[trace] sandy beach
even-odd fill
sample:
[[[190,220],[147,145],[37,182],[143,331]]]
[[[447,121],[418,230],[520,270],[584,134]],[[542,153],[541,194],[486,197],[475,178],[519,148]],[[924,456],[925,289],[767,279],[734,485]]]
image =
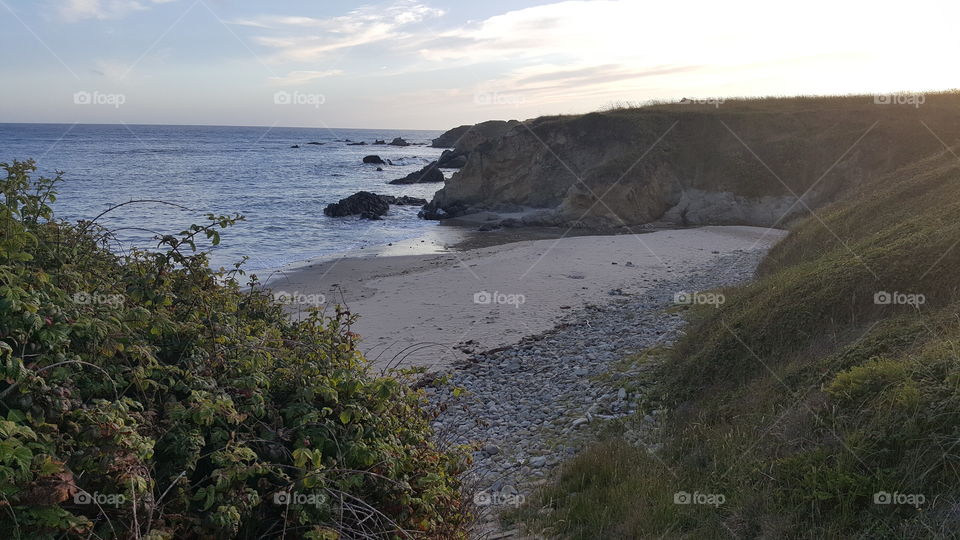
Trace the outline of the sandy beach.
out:
[[[297,307],[324,301],[327,306],[342,304],[361,317],[352,329],[363,337],[361,348],[378,368],[397,365],[442,368],[477,352],[514,344],[524,337],[548,330],[587,304],[600,305],[627,296],[640,295],[659,281],[678,278],[691,269],[728,254],[767,249],[786,233],[781,230],[739,226],[712,226],[708,227],[608,236],[584,236],[522,241],[471,249],[443,251],[443,240],[417,240],[363,253],[352,252],[338,258],[311,262],[273,274],[267,284],[276,294],[289,296]],[[402,252],[436,251],[405,256]]]

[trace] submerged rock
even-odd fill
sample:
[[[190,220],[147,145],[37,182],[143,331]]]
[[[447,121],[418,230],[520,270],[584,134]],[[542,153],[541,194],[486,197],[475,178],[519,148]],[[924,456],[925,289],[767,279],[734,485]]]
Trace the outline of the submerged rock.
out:
[[[368,155],[363,158],[363,163],[368,164],[376,164],[381,165],[386,163],[380,156],[376,155]]]

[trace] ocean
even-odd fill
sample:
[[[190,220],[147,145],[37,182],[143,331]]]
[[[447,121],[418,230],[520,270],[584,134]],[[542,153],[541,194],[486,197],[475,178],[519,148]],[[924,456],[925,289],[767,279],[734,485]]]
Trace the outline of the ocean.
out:
[[[65,172],[54,208],[57,218],[69,220],[90,219],[114,205],[136,199],[160,200],[185,206],[189,211],[157,203],[130,204],[108,213],[97,222],[115,231],[118,252],[133,246],[149,249],[156,246],[153,235],[177,233],[194,223],[205,223],[205,214],[242,214],[247,219],[221,233],[221,245],[210,248],[212,266],[229,266],[247,256],[246,270],[272,269],[298,261],[422,236],[438,223],[417,218],[418,207],[393,206],[383,221],[325,217],[323,207],[361,190],[429,199],[442,184],[391,185],[387,183],[417,170],[438,157],[442,150],[420,145],[403,147],[371,145],[375,140],[402,137],[410,143],[428,143],[442,131],[204,126],[26,124],[0,124],[0,162],[36,159],[39,173],[51,177],[56,170]],[[373,153],[393,162],[378,173],[376,165],[362,164],[362,157]],[[368,143],[351,147],[347,141]]]

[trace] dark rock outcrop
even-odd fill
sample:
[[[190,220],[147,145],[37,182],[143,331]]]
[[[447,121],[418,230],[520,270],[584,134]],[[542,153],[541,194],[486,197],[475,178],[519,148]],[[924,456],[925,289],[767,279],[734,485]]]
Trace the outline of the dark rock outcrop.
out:
[[[400,137],[396,137],[389,143],[387,144],[394,146],[409,146],[410,144],[402,138]]]
[[[407,196],[400,196],[400,197],[389,195],[379,195],[381,199],[391,205],[406,206],[423,206],[428,203],[426,199]]]
[[[389,209],[389,204],[386,202],[377,194],[365,191],[360,191],[336,203],[329,204],[323,211],[325,215],[332,217],[342,217],[352,215],[359,215],[363,218],[368,219],[372,219],[386,214]]]
[[[336,203],[329,204],[324,210],[324,214],[331,217],[343,217],[353,215],[359,215],[361,219],[381,220],[383,215],[389,210],[389,205],[408,206],[422,206],[428,203],[425,199],[407,196],[382,195],[365,191],[360,191]]]
[[[420,170],[412,173],[403,178],[390,181],[389,184],[402,184],[425,183],[435,183],[444,182],[445,178],[443,174],[437,166],[437,162],[432,162]]]
[[[325,143],[320,142],[312,141],[305,144],[312,145],[322,145]]]
[[[452,150],[445,150],[438,159],[437,162],[439,168],[453,168],[457,169],[461,168],[466,164],[467,158],[467,154],[457,154]]]
[[[371,144],[378,145],[386,145],[386,144],[385,140],[378,140],[380,139],[376,140]]]
[[[300,147],[299,145],[293,145],[291,146],[290,147],[290,148],[295,149],[301,148]]]
[[[466,214],[468,206],[455,203],[443,209],[433,201],[429,201],[418,214],[419,218],[431,220],[439,220]]]
[[[386,163],[380,156],[376,155],[368,155],[363,158],[363,164],[376,164],[381,165]]]
[[[463,135],[465,133],[473,127],[472,125],[462,125],[445,132],[439,137],[432,140],[431,146],[435,148],[453,148],[457,142]]]
[[[444,151],[438,159],[438,168],[459,169],[465,166],[472,151],[485,141],[498,137],[520,123],[512,119],[512,121],[488,121],[473,125],[460,126],[448,131],[433,141],[432,146],[452,148]]]

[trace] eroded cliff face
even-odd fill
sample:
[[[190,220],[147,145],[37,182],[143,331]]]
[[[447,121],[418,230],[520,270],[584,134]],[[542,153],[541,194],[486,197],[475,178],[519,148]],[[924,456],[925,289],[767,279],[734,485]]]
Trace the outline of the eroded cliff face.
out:
[[[471,140],[467,164],[449,179],[425,210],[429,217],[454,217],[481,211],[522,212],[522,221],[529,224],[604,226],[635,225],[661,221],[682,225],[737,224],[777,226],[835,199],[870,176],[878,176],[942,148],[921,121],[947,141],[960,137],[960,115],[955,107],[929,105],[926,109],[875,105],[871,98],[814,99],[729,102],[717,108],[700,105],[669,105],[565,117],[544,117],[520,123],[499,124],[479,140]]]

